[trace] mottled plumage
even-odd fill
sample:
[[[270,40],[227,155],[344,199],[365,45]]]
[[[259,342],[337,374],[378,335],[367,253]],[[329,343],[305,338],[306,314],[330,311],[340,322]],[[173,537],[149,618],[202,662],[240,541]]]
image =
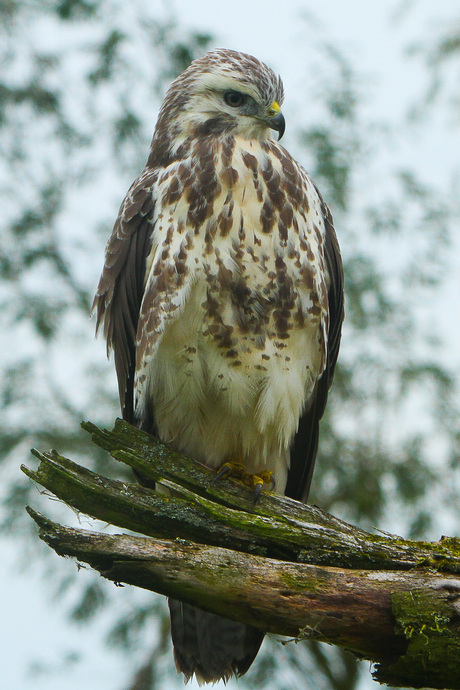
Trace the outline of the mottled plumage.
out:
[[[242,461],[251,473],[267,468],[275,474],[276,490],[306,501],[317,449],[319,420],[323,414],[337,356],[343,315],[343,276],[340,256],[330,214],[309,175],[272,136],[272,130],[284,131],[282,82],[268,67],[249,55],[218,49],[197,60],[172,83],[161,109],[146,167],[127,193],[107,247],[105,264],[95,300],[98,324],[103,324],[108,346],[114,350],[123,416],[214,469],[226,461]],[[210,681],[247,671],[264,637],[261,632],[177,602],[170,602],[173,640],[178,668],[189,678],[194,672],[200,680]]]

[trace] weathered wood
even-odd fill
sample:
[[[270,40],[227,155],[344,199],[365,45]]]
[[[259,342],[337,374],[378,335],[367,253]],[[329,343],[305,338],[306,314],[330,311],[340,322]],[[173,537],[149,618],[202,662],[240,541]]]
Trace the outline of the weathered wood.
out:
[[[458,539],[444,539],[436,543],[408,541],[392,535],[371,535],[313,507],[267,493],[254,505],[251,491],[232,481],[213,483],[214,473],[119,420],[112,432],[84,424],[96,443],[143,475],[168,487],[168,495],[133,484],[106,479],[56,454],[33,451],[41,462],[36,470],[23,468],[27,475],[73,507],[101,520],[148,536],[107,535],[61,527],[29,509],[40,528],[40,536],[59,553],[86,562],[110,580],[124,582],[172,596],[272,632],[337,644],[377,663],[374,675],[380,682],[413,687],[460,688],[460,547]]]

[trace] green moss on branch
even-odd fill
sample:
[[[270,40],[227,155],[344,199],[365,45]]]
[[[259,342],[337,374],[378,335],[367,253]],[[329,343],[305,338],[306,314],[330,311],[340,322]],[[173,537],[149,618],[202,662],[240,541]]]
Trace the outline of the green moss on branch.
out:
[[[341,646],[377,663],[375,676],[380,682],[413,687],[460,688],[460,542],[453,537],[434,543],[409,541],[396,536],[369,534],[318,509],[265,492],[254,506],[252,492],[232,480],[213,483],[215,473],[119,419],[111,432],[86,423],[82,426],[91,433],[94,442],[147,478],[168,488],[168,494],[131,483],[111,480],[78,465],[52,451],[44,453],[33,451],[40,463],[36,469],[22,468],[27,475],[78,511],[144,536],[108,535],[61,527],[30,509],[30,513],[39,526],[41,536],[59,555],[73,556],[115,582],[124,582],[163,593],[273,632],[295,636],[300,634]]]

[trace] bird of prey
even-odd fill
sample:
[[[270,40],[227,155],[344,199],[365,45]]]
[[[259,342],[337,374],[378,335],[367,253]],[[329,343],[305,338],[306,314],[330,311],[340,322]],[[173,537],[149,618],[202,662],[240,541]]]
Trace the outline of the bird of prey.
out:
[[[126,194],[106,249],[105,263],[94,303],[98,326],[102,325],[109,349],[114,351],[123,417],[215,470],[228,463],[241,463],[258,485],[271,471],[276,491],[306,501],[318,446],[318,424],[323,414],[338,353],[343,315],[343,277],[341,259],[330,213],[310,176],[274,138],[283,136],[285,121],[281,111],[284,85],[271,69],[250,55],[219,48],[194,61],[170,86],[159,114],[146,166]],[[200,682],[213,682],[245,673],[256,656],[264,635],[261,630],[170,600],[171,628],[177,668],[189,679],[194,673]]]

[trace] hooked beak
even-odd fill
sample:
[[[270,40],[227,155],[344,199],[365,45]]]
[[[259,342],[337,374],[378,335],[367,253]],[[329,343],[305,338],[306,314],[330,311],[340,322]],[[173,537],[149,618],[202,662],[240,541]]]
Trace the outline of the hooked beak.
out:
[[[270,107],[268,112],[268,116],[266,120],[268,127],[279,132],[278,141],[281,140],[285,130],[285,119],[281,111],[278,103],[274,102]]]
[[[274,130],[278,131],[279,135],[277,140],[280,141],[285,131],[285,119],[281,111],[277,116],[272,116],[268,122],[269,127]]]

